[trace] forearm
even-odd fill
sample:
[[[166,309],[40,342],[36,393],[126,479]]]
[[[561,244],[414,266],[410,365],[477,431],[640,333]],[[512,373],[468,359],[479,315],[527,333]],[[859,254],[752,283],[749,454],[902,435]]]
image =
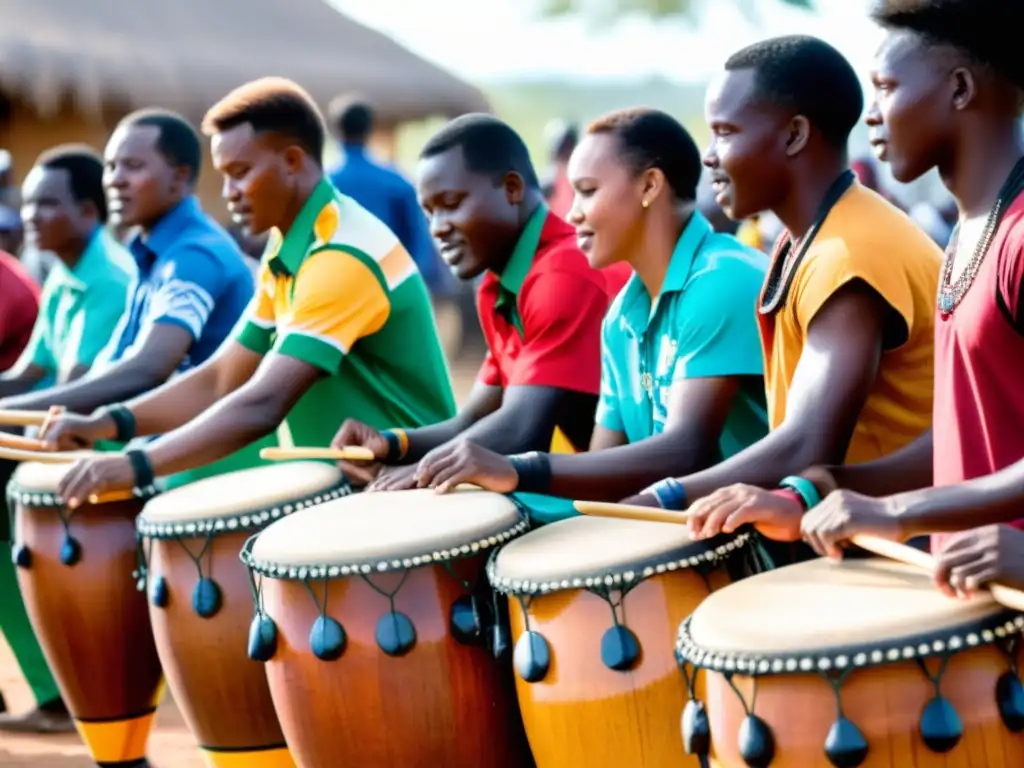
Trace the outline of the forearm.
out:
[[[569,498],[599,501],[615,501],[640,492],[645,487],[665,477],[691,474],[709,465],[713,459],[714,450],[700,450],[699,440],[689,440],[676,435],[664,434],[632,444],[600,451],[576,454],[554,454],[549,456],[551,471],[550,494]]]
[[[455,417],[439,423],[406,431],[408,446],[406,454],[400,463],[405,464],[416,463],[435,448],[457,438],[466,428],[472,425],[472,420],[462,413],[458,413]]]
[[[145,366],[129,364],[115,368],[96,378],[81,380],[10,398],[4,404],[5,408],[21,410],[44,410],[54,405],[61,405],[73,413],[88,414],[100,406],[125,400],[149,389],[161,383],[152,370]]]
[[[931,487],[933,480],[933,447],[932,432],[929,430],[913,442],[896,452],[880,459],[862,464],[829,466],[825,468],[839,487],[869,496],[880,497]]]
[[[39,379],[33,379],[23,376],[16,375],[8,377],[0,377],[0,398],[5,399],[12,398],[29,392]]]
[[[168,382],[125,403],[135,416],[137,436],[166,434],[189,422],[216,404],[218,400],[231,393],[222,390],[216,368],[212,365],[204,365]]]

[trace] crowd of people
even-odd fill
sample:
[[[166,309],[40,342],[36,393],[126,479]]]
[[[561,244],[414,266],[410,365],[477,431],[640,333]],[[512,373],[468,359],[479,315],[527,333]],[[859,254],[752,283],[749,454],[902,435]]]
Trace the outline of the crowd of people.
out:
[[[373,112],[352,105],[338,117],[347,160],[335,173],[324,168],[325,120],[301,86],[278,77],[249,82],[212,107],[202,124],[234,226],[265,248],[256,270],[193,195],[202,156],[200,133],[175,113],[148,109],[123,118],[101,155],[85,147],[57,147],[39,158],[19,191],[26,244],[55,257],[41,290],[13,256],[0,261],[3,306],[0,410],[66,408],[40,435],[54,449],[97,448],[105,453],[75,463],[59,490],[71,510],[95,493],[187,483],[259,462],[258,450],[269,444],[364,446],[376,461],[342,463],[348,481],[370,493],[430,486],[443,493],[464,482],[519,497],[537,525],[572,516],[571,498],[690,510],[688,527],[695,540],[753,525],[769,543],[776,565],[820,555],[836,557],[859,532],[918,542],[938,556],[937,586],[953,595],[972,593],[993,580],[1024,584],[1024,533],[1018,531],[1024,494],[1024,397],[1019,382],[1024,350],[1024,143],[1019,119],[1024,63],[990,33],[1024,23],[1024,4],[1010,1],[917,3],[886,0],[872,12],[888,34],[876,58],[866,118],[876,159],[907,183],[937,168],[956,210],[936,212],[941,225],[928,233],[879,188],[871,163],[853,167],[847,146],[866,106],[857,72],[835,48],[810,36],[773,37],[734,53],[708,88],[705,116],[713,138],[703,154],[680,122],[656,108],[624,109],[555,136],[555,175],[543,182],[516,130],[492,115],[465,115],[450,122],[421,148],[414,186],[365,156]],[[488,351],[469,399],[457,408],[432,312],[429,289],[442,279],[437,254],[455,279],[478,282],[477,308]],[[10,557],[0,554],[0,623],[38,700],[35,712],[0,718],[0,729],[63,731],[70,723],[20,604]],[[781,226],[773,247],[743,230],[772,216]]]

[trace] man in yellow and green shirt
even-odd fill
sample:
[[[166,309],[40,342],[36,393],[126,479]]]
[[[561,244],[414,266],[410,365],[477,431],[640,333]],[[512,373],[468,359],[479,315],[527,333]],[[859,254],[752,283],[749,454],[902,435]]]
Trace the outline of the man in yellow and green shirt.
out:
[[[123,433],[163,435],[143,448],[81,462],[68,473],[59,490],[72,506],[93,492],[151,486],[155,477],[183,471],[217,460],[276,429],[283,422],[294,444],[326,447],[345,417],[354,416],[378,426],[421,426],[451,417],[456,407],[425,284],[410,257],[390,230],[354,201],[338,193],[325,178],[321,160],[325,134],[322,119],[312,99],[293,82],[268,77],[238,88],[209,111],[203,129],[211,136],[214,163],[225,179],[225,196],[235,221],[252,233],[270,232],[270,241],[260,269],[256,297],[233,335],[207,363],[160,389],[94,417],[61,419],[48,434],[61,448]]]

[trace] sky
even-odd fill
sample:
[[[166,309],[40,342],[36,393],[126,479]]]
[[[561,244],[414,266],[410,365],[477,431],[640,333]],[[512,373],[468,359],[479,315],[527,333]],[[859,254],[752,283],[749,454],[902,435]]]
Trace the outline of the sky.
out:
[[[352,18],[383,32],[425,58],[470,81],[480,83],[526,79],[632,80],[659,75],[678,82],[703,82],[716,72],[731,52],[761,38],[790,33],[813,34],[830,42],[842,51],[862,74],[866,73],[881,35],[868,18],[864,0],[818,0],[819,11],[811,14],[787,7],[773,0],[750,0],[759,18],[753,23],[742,15],[731,0],[702,0],[702,10],[696,23],[674,18],[655,22],[633,17],[610,24],[591,19],[544,19],[538,14],[536,0],[329,0]]]

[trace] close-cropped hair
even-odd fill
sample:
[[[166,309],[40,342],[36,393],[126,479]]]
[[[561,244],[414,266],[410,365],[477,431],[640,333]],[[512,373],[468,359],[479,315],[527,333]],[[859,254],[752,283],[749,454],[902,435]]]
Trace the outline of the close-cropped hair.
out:
[[[64,144],[45,151],[35,160],[35,166],[47,169],[64,171],[67,175],[69,188],[73,199],[79,203],[90,200],[96,208],[99,221],[104,224],[107,220],[108,211],[103,185],[103,158],[95,149],[83,144]]]
[[[474,113],[461,116],[451,121],[430,138],[421,151],[420,159],[427,159],[444,153],[455,148],[461,148],[468,171],[490,177],[497,186],[509,172],[516,172],[528,187],[539,190],[540,184],[526,145],[518,133],[506,123],[491,115]]]
[[[194,127],[182,115],[168,110],[148,108],[130,113],[121,120],[117,127],[132,126],[152,126],[157,128],[159,133],[155,146],[156,150],[167,160],[168,164],[174,167],[186,167],[189,172],[189,181],[193,182],[198,178],[202,163],[202,149],[199,136]]]

